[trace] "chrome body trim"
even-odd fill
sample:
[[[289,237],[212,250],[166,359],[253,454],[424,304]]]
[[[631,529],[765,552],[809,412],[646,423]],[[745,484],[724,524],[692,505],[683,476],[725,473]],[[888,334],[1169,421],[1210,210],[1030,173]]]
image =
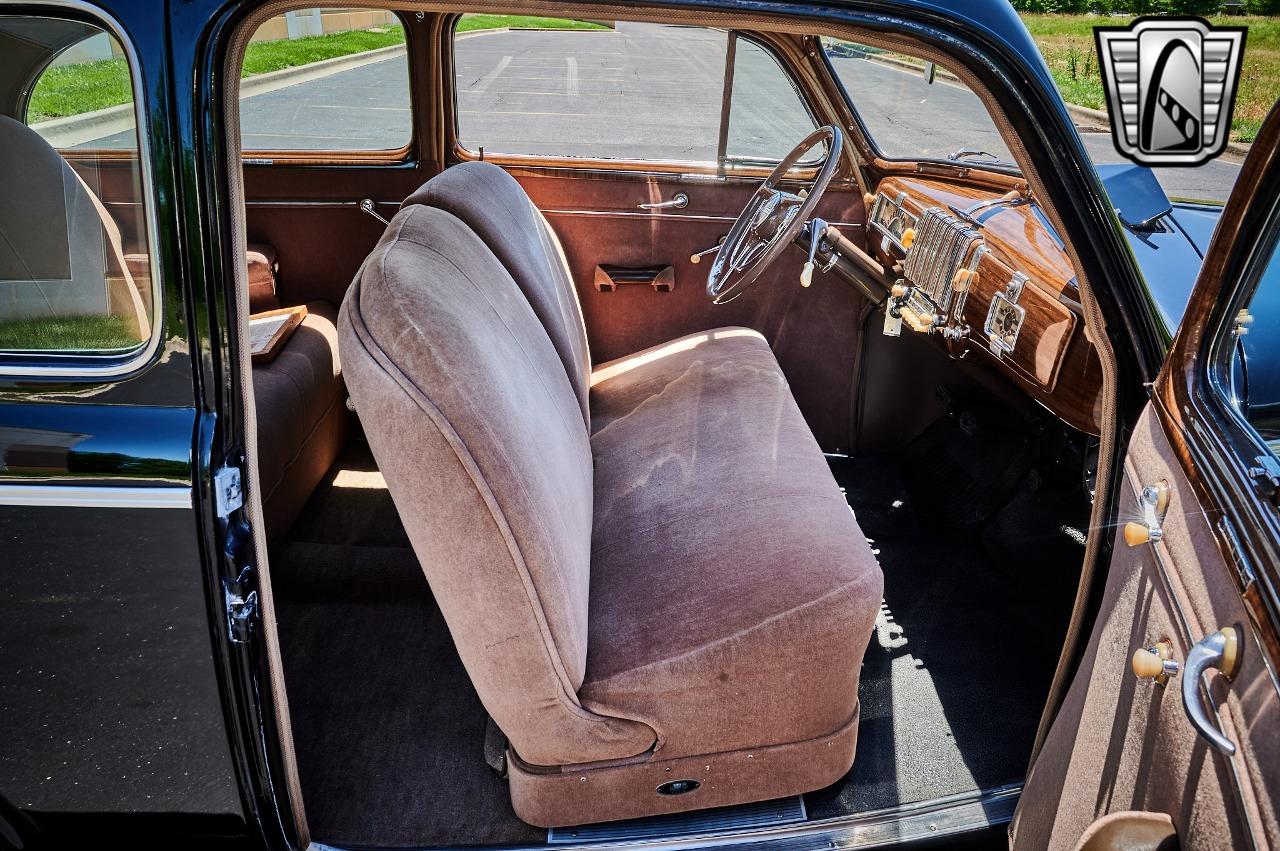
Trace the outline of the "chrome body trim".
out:
[[[52,350],[46,353],[0,352],[3,357],[16,359],[12,362],[0,363],[0,376],[31,376],[43,378],[112,378],[132,373],[151,361],[161,344],[166,306],[157,253],[160,245],[151,155],[147,134],[146,105],[147,91],[141,76],[141,65],[134,47],[126,32],[117,20],[100,7],[80,0],[41,0],[40,6],[50,10],[69,9],[84,15],[114,37],[124,52],[129,69],[134,105],[135,135],[137,140],[143,198],[142,203],[146,224],[152,305],[150,318],[151,334],[131,355],[99,355]],[[103,361],[102,365],[59,365],[57,360],[72,358]],[[8,12],[0,7],[0,14],[31,18],[48,17],[40,12]]]
[[[6,484],[0,484],[0,506],[95,508],[188,509],[193,508],[192,489],[188,486],[154,487],[120,486],[83,486],[52,484]]]

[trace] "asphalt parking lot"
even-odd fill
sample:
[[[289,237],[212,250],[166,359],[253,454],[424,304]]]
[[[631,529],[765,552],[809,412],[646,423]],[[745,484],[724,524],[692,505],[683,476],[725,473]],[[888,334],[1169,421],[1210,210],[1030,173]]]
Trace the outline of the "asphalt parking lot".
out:
[[[724,33],[696,28],[620,22],[616,31],[502,31],[463,35],[455,47],[460,140],[471,149],[565,156],[616,157],[712,161],[716,152],[726,41]],[[249,97],[243,100],[242,125],[246,149],[398,148],[408,140],[410,123],[407,62],[403,55]],[[962,147],[982,148],[1004,158],[1009,156],[975,94],[941,80],[927,85],[919,73],[858,57],[838,57],[832,62],[881,149],[888,155],[942,157]],[[802,137],[810,126],[794,94],[767,54],[749,43],[739,41],[728,147],[729,154],[778,158]],[[1222,158],[1198,168],[1161,169],[1156,172],[1169,196],[1224,201],[1239,172],[1239,164]],[[1108,132],[1081,132],[1083,144],[1096,163],[1123,162]]]

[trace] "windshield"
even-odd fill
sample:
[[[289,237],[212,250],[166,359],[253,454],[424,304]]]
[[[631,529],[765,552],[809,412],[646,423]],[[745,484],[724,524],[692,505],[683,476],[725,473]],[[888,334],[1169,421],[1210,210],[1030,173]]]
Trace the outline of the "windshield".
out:
[[[984,104],[958,77],[942,66],[932,66],[918,58],[836,38],[825,37],[821,40],[827,58],[875,148],[887,159],[919,160],[923,159],[963,161],[975,166],[1016,169],[1015,161]]]

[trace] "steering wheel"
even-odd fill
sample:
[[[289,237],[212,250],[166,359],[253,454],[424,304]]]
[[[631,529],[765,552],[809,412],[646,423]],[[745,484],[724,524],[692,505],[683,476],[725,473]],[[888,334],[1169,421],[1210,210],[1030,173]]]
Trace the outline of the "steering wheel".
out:
[[[757,281],[764,271],[798,235],[815,210],[835,173],[843,147],[841,130],[832,125],[824,125],[809,135],[782,160],[754,194],[732,227],[708,272],[707,293],[714,304],[723,304],[736,298]],[[778,189],[778,184],[792,167],[813,149],[825,142],[827,151],[816,177],[806,192],[795,194]]]

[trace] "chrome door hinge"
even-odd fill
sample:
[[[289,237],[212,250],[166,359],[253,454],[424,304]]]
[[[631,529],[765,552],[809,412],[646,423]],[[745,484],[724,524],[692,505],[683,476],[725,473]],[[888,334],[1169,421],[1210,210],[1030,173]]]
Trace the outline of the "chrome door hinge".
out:
[[[224,466],[214,474],[214,486],[217,516],[224,520],[244,505],[241,471],[238,467]]]
[[[232,643],[243,644],[248,642],[258,617],[258,593],[255,587],[256,583],[252,567],[245,566],[236,579],[223,579],[228,635]]]
[[[1265,496],[1274,502],[1280,501],[1280,461],[1270,454],[1257,456],[1253,465],[1248,470],[1249,477],[1256,482],[1263,491]]]

